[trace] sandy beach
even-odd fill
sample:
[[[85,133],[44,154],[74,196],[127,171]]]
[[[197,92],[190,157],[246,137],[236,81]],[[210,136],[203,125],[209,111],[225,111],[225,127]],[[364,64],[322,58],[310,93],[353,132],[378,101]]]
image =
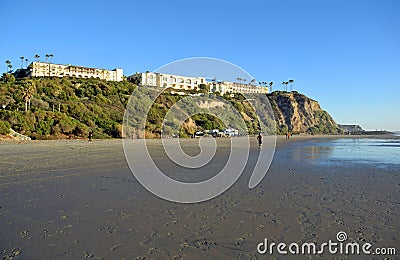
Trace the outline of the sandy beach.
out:
[[[140,185],[130,171],[125,158],[121,140],[96,140],[91,143],[81,140],[18,142],[1,142],[0,149],[2,158],[0,164],[0,257],[18,257],[22,259],[74,259],[78,258],[111,259],[261,259],[268,257],[257,253],[257,244],[267,239],[276,242],[314,242],[319,243],[337,239],[336,235],[340,230],[346,232],[350,241],[362,242],[367,241],[377,247],[395,247],[399,245],[400,211],[400,165],[393,164],[381,167],[371,164],[352,162],[344,164],[325,164],[315,163],[314,157],[323,152],[307,149],[307,142],[316,142],[337,138],[337,136],[311,137],[296,136],[287,142],[282,136],[278,138],[276,151],[269,172],[260,184],[253,189],[247,187],[251,169],[246,168],[239,181],[223,194],[209,201],[193,204],[179,204],[163,200],[153,195]],[[202,174],[185,175],[197,180],[211,177],[211,168],[220,169],[227,155],[222,149],[213,167],[201,169]],[[187,140],[185,151],[195,154],[199,151],[195,140]],[[160,157],[156,164],[173,173],[174,165]],[[253,139],[249,162],[254,161],[259,150]],[[354,259],[363,256],[340,256],[340,258]],[[158,144],[154,142],[153,152],[156,157]],[[324,253],[323,258],[334,257]],[[278,254],[271,258],[282,258]],[[307,255],[297,257],[307,259]]]

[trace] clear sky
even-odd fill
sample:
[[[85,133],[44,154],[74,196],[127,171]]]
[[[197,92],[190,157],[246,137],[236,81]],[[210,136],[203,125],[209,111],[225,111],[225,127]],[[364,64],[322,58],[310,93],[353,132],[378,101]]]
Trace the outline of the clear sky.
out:
[[[259,81],[275,81],[274,89],[282,89],[281,82],[290,78],[295,80],[295,89],[319,101],[323,109],[327,110],[338,123],[359,124],[366,129],[400,130],[400,96],[399,92],[400,60],[400,1],[395,0],[275,1],[227,1],[223,0],[179,1],[100,1],[71,0],[67,1],[21,1],[0,1],[1,32],[0,51],[0,71],[5,71],[5,60],[11,60],[15,69],[20,66],[19,56],[24,56],[31,60],[36,53],[44,57],[46,53],[54,54],[53,62],[108,68],[122,67],[126,76],[138,71],[153,70],[175,60],[192,57],[213,57],[229,61],[245,69]]]

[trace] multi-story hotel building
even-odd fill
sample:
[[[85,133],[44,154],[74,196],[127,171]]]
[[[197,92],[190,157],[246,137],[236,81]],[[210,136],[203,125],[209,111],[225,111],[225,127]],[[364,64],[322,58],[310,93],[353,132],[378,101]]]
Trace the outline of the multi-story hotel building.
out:
[[[226,93],[230,94],[241,93],[268,93],[268,88],[249,84],[244,84],[232,82],[224,81],[206,80],[206,78],[200,77],[195,77],[181,76],[168,74],[149,72],[145,72],[143,73],[137,73],[133,75],[128,77],[128,80],[133,81],[143,86],[149,86],[167,88],[173,88],[179,90],[192,90],[196,91],[200,89],[202,84],[209,92],[214,93],[219,93],[222,95]]]
[[[142,73],[137,73],[127,78],[134,81],[144,86],[149,86],[167,88],[172,88],[180,90],[192,90],[196,91],[200,88],[200,84],[206,86],[207,83],[205,78],[200,77],[196,77],[180,76],[168,74],[149,72]]]
[[[221,95],[225,94],[226,93],[230,94],[241,93],[268,93],[268,87],[265,87],[256,85],[239,83],[226,81],[216,82],[218,81],[212,81],[208,83],[210,92],[217,93],[221,93]]]
[[[92,78],[101,79],[109,81],[123,81],[123,69],[118,68],[113,70],[109,70],[97,68],[91,68],[79,66],[72,65],[56,64],[44,62],[32,62],[28,67],[29,72],[29,76],[34,77],[65,77],[88,78]]]

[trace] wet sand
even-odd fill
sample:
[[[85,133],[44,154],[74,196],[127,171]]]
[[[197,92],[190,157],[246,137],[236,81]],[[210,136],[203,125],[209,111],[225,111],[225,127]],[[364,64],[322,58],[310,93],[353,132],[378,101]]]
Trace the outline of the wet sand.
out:
[[[346,231],[350,241],[366,241],[377,247],[395,247],[399,245],[400,167],[379,168],[355,163],[337,166],[312,164],[295,158],[302,158],[292,147],[296,143],[333,137],[295,137],[289,141],[279,138],[273,161],[268,174],[258,186],[250,190],[247,185],[251,170],[247,167],[237,183],[220,196],[209,201],[193,204],[181,204],[165,201],[151,194],[140,185],[130,171],[124,156],[121,140],[97,141],[90,143],[83,141],[41,141],[25,143],[5,142],[0,144],[1,160],[0,167],[0,257],[5,258],[14,256],[23,259],[85,258],[102,259],[179,259],[183,258],[202,259],[258,259],[267,257],[257,254],[256,246],[266,238],[275,242],[314,242],[319,243],[335,240],[337,232]],[[187,140],[185,151],[195,154],[199,150],[194,141]],[[254,139],[249,161],[255,160],[258,150]],[[160,158],[159,165],[173,172],[173,165]],[[211,174],[206,168],[200,179]],[[222,149],[220,157],[222,162],[226,155]],[[153,144],[155,152],[158,144]],[[329,254],[323,258],[333,258]],[[272,257],[282,257],[276,254]]]

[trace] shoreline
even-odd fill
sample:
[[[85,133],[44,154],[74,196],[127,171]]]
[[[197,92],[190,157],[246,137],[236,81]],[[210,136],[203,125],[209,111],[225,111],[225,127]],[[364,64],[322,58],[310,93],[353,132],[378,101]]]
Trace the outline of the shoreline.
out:
[[[351,138],[355,139],[360,138],[365,138],[374,139],[372,138],[381,139],[400,139],[400,135],[393,134],[375,135],[315,135],[301,134],[291,135],[290,140],[287,140],[285,135],[276,135],[276,140],[279,141],[295,141],[317,139],[328,139]],[[18,143],[22,144],[29,143],[54,142],[65,142],[84,141],[88,142],[88,138],[82,138],[60,139],[48,139],[26,140],[22,140],[7,138],[0,138],[0,143]],[[92,139],[93,142],[104,142],[111,141],[124,140],[124,138],[108,138],[106,139]],[[229,140],[229,138],[239,138],[237,137],[217,137],[216,140]],[[199,138],[178,138],[181,140],[194,140]],[[160,140],[160,138],[147,138],[148,141],[153,140]],[[249,137],[254,139],[258,135],[249,135]],[[272,137],[268,135],[264,137]],[[211,137],[205,137],[208,138],[213,138]]]

